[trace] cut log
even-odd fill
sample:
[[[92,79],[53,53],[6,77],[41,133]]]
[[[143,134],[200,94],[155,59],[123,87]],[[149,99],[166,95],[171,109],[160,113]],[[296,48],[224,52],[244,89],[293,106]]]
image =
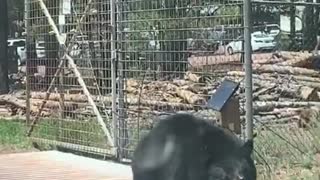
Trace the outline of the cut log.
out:
[[[319,106],[320,106],[320,102],[311,102],[313,101],[308,102],[304,101],[294,102],[287,102],[269,101],[268,102],[262,101],[257,101],[253,102],[254,111],[271,111],[276,108],[280,108],[291,107],[289,108],[302,107]]]
[[[154,109],[161,109],[165,111],[166,110],[170,110],[170,111],[178,109],[183,110],[191,110],[196,108],[195,106],[190,104],[177,103],[158,101],[154,101],[150,100],[140,99],[140,101],[135,96],[129,95],[128,95],[126,99],[126,102],[130,105],[138,105],[139,103],[140,102],[140,104],[145,106],[149,106]]]
[[[183,110],[193,109],[194,105],[185,104],[181,103],[167,102],[153,100],[149,100],[141,98],[140,101],[140,105],[151,106],[153,106],[153,108],[170,109],[185,109]],[[65,94],[65,103],[68,99],[69,100],[73,102],[86,102],[85,96],[76,94],[76,95],[67,94],[66,96]],[[131,94],[128,94],[126,98],[126,102],[130,105],[138,105],[139,103],[139,97],[136,96]],[[112,102],[112,97],[110,96],[105,96],[99,97],[93,96],[91,97],[95,100],[99,100],[107,104]],[[32,98],[35,99],[43,99],[41,98],[45,96],[45,93],[41,93],[40,92],[36,93],[32,93]],[[59,94],[55,93],[51,93],[49,100],[56,101],[58,101]]]
[[[312,54],[306,51],[304,52],[300,52],[286,51],[282,51],[280,52],[274,53],[274,55],[285,60],[290,60],[298,57],[305,56],[303,57],[309,56],[313,55]]]
[[[64,95],[64,99],[65,101],[78,102],[82,102],[84,103],[88,101],[86,95],[82,94],[66,94]],[[46,95],[46,93],[42,92],[31,92],[31,98],[34,99],[44,99]],[[51,93],[48,99],[48,100],[55,101],[59,101],[60,97],[60,94],[56,93]]]
[[[136,88],[131,86],[127,86],[125,90],[125,92],[137,95],[139,92],[139,88]]]
[[[272,87],[279,86],[278,82],[277,84],[276,81],[272,82],[273,81],[258,80],[254,80],[253,83],[254,86],[258,86],[263,88]]]
[[[12,108],[16,108],[20,109],[25,113],[27,108],[26,103],[26,101],[21,99],[16,98],[14,95],[0,95],[0,105],[7,105],[11,106],[11,110]],[[31,115],[35,115],[37,112],[39,107],[31,105],[30,108]],[[42,118],[44,116],[48,116],[50,114],[48,109],[44,109],[44,110],[41,114]]]
[[[195,83],[192,82],[187,80],[181,79],[174,79],[172,84],[176,85],[177,86],[188,86]]]
[[[64,109],[68,111],[74,111],[75,109],[87,107],[89,105],[86,103],[80,103],[68,102],[64,102]],[[58,101],[51,101],[49,100],[44,106],[45,108],[52,109],[59,109],[60,105],[60,102]],[[42,100],[32,99],[31,99],[30,103],[34,106],[40,107],[42,103]]]
[[[292,85],[289,87],[282,86],[278,88],[278,93],[283,97],[295,98],[308,101],[318,101],[320,100],[318,96],[317,95],[317,90],[314,88],[309,87],[305,86]]]
[[[271,73],[263,73],[259,74],[252,74],[253,79],[256,80],[261,81],[259,80],[271,81],[275,81],[276,79],[276,75],[275,75]],[[238,77],[244,78],[245,74],[245,72],[241,71],[229,71],[227,74],[228,79],[231,75],[231,77],[236,76],[240,76]]]
[[[320,82],[320,78],[311,77],[307,76],[292,76],[293,79],[299,81],[315,82],[318,82],[316,83]]]
[[[184,79],[187,80],[197,83],[205,83],[205,78],[206,77],[200,76],[189,71],[185,73]]]
[[[320,100],[317,94],[317,90],[315,88],[311,88],[306,86],[302,86],[299,90],[299,94],[302,99],[305,100],[314,101],[318,101]]]
[[[263,88],[259,90],[258,91],[253,93],[253,100],[257,99],[260,95],[267,93],[268,93],[276,88],[276,85],[272,86],[270,86],[266,88]]]
[[[139,86],[139,84],[137,80],[133,79],[127,79],[125,84],[126,84],[127,87],[131,87],[138,88]]]
[[[320,83],[318,82],[314,82],[302,81],[298,80],[297,83],[304,86],[308,86],[313,88],[317,88],[320,89]]]
[[[272,94],[274,95],[268,94],[264,94],[266,95],[261,95],[256,98],[259,99],[261,101],[277,101],[279,99],[280,95],[278,94]]]
[[[177,91],[178,96],[182,98],[187,102],[190,104],[197,105],[204,105],[206,102],[204,98],[190,91],[177,88],[176,93]]]
[[[307,61],[307,57],[301,57],[297,58],[286,61],[275,64],[281,66],[285,66],[300,67],[304,67],[307,62],[305,61]]]
[[[261,122],[266,123],[272,121],[276,121],[274,120],[279,119],[274,115],[263,115],[265,116],[258,115],[254,115],[254,120],[255,120],[261,123]]]
[[[266,116],[273,115],[277,118],[281,118],[293,116],[297,115],[301,110],[301,108],[276,108],[272,111],[268,112],[258,112],[257,114],[261,116]]]
[[[274,64],[278,63],[283,62],[283,59],[278,58],[274,56],[275,57],[270,56],[269,58],[258,59],[254,59],[253,57],[253,64],[262,64],[260,65],[265,64]]]
[[[265,125],[271,126],[269,125],[289,125],[287,124],[292,123],[296,121],[297,119],[297,117],[293,116],[292,117],[288,117],[282,118],[271,120],[266,120],[266,121],[262,119],[262,120],[259,121],[261,124],[262,125],[266,126]]]
[[[257,68],[254,69],[254,72],[257,73],[273,73],[275,72],[281,74],[285,74],[302,75],[306,75],[315,77],[319,77],[320,73],[317,71],[303,68],[287,66],[268,65],[267,65],[262,65],[261,67]]]
[[[208,94],[208,88],[203,88],[205,87],[198,85],[200,84],[189,84],[191,85],[186,85],[181,87],[181,89],[188,90],[196,94]]]
[[[12,113],[12,111],[10,110],[11,109],[3,105],[1,105],[0,108],[0,116],[1,118],[4,117],[13,116],[17,113]]]

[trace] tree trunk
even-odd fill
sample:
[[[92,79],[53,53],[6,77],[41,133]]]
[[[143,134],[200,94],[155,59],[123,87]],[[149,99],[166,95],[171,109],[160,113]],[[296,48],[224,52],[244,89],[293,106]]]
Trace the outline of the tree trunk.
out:
[[[8,19],[7,6],[7,2],[6,0],[2,2],[0,6],[0,25],[1,23],[0,30],[0,83],[0,94],[4,94],[8,93],[9,89],[8,80],[8,60],[7,49],[8,29]]]

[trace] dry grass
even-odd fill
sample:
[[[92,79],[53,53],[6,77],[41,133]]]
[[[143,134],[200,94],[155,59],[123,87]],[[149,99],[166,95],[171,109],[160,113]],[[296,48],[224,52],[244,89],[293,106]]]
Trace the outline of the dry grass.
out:
[[[302,128],[291,126],[264,127],[263,129],[257,129],[258,135],[255,141],[256,157],[258,164],[259,179],[274,180],[320,180],[320,124],[317,117],[314,127]]]

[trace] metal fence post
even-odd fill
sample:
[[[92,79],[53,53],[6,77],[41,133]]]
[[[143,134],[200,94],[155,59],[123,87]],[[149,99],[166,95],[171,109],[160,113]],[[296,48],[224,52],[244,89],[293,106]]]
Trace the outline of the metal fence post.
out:
[[[252,99],[253,101],[252,94],[252,60],[251,39],[251,31],[252,27],[251,20],[251,10],[252,12],[251,4],[251,0],[245,0],[244,3],[243,9],[244,17],[244,49],[245,79],[245,97],[246,101],[245,105],[246,115],[245,114],[246,120],[246,138],[249,139],[253,139],[253,106]]]
[[[30,119],[30,77],[30,72],[28,68],[31,68],[29,67],[30,62],[29,57],[30,56],[26,55],[26,97],[27,95],[26,102],[26,122],[29,127]],[[30,37],[29,32],[30,26],[29,22],[30,16],[30,0],[26,0],[24,1],[25,5],[24,3],[25,12],[24,10],[25,27],[26,35],[27,33],[26,40],[26,53],[27,55],[30,51]]]
[[[114,143],[115,146],[118,150],[118,123],[117,104],[117,90],[116,69],[116,65],[117,61],[116,60],[116,41],[117,37],[116,30],[116,4],[115,6],[116,1],[114,0],[110,0],[111,7],[110,11],[111,15],[110,14],[111,21],[111,25],[110,23],[111,29],[111,71],[112,91],[112,115],[113,125]],[[117,151],[117,156],[119,155],[118,152],[120,151]]]

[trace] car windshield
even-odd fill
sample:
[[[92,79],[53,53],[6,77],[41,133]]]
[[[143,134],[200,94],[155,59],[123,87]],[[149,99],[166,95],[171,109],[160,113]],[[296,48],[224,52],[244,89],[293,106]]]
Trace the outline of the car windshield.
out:
[[[14,46],[23,47],[25,46],[25,41],[15,41],[17,42],[13,42],[13,44]]]
[[[268,35],[264,34],[254,34],[253,36],[256,38],[261,38],[270,37]]]
[[[276,26],[268,26],[266,27],[268,31],[277,30],[278,30],[280,29]]]

